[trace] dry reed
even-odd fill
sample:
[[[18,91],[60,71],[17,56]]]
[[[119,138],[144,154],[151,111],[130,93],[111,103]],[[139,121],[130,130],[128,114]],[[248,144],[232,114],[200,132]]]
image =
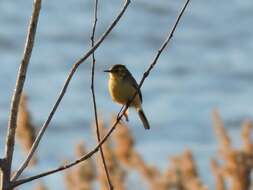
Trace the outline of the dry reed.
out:
[[[117,129],[110,139],[103,144],[104,155],[107,163],[113,185],[115,190],[126,190],[125,180],[128,173],[135,169],[146,182],[151,190],[207,190],[207,186],[203,184],[199,176],[196,164],[192,152],[187,149],[181,155],[173,156],[168,160],[170,160],[168,168],[163,171],[159,170],[156,166],[149,166],[135,148],[135,141],[128,126],[122,120],[118,125]],[[240,148],[233,147],[231,139],[217,110],[213,114],[214,129],[219,143],[218,149],[219,153],[217,158],[211,160],[212,173],[215,180],[215,190],[249,190],[251,186],[251,172],[253,165],[253,145],[251,137],[252,123],[247,119],[242,125],[242,144]],[[93,181],[97,180],[100,184],[100,189],[107,190],[107,180],[101,159],[97,159],[97,167],[95,167],[93,160],[89,159],[88,161],[76,166],[72,169],[66,172],[65,178],[67,189],[76,190],[93,190]],[[22,97],[20,107],[17,134],[23,147],[30,146],[34,136],[34,130],[28,110],[26,97]],[[76,156],[79,157],[87,153],[83,142],[77,145],[76,150]],[[104,136],[107,128],[100,118],[99,125],[101,136]],[[46,189],[41,183],[36,189]],[[25,138],[28,142],[23,142]]]
[[[93,180],[94,180],[96,175],[95,168],[94,164],[92,159],[90,159],[86,162],[82,163],[69,170],[68,169],[65,173],[65,180],[67,188],[67,189],[74,190],[92,190]],[[77,144],[75,153],[77,158],[78,157],[79,157],[87,152],[83,142]]]
[[[216,179],[216,188],[224,189],[237,190],[249,190],[250,188],[251,180],[250,175],[251,177],[251,171],[253,167],[253,153],[252,149],[253,145],[250,136],[252,125],[250,121],[246,120],[242,125],[242,148],[234,148],[232,145],[231,140],[226,129],[225,128],[223,122],[220,117],[217,109],[213,114],[213,118],[215,130],[219,141],[219,149],[222,160],[222,164],[218,164],[214,160],[212,164],[214,172],[215,174],[220,176],[220,180]],[[222,187],[224,179],[227,186]]]
[[[42,183],[38,183],[36,187],[35,186],[35,190],[47,190],[46,186]]]
[[[36,136],[36,133],[35,128],[32,121],[30,111],[29,113],[27,102],[27,96],[23,94],[22,95],[20,100],[18,116],[17,121],[17,125],[16,134],[21,146],[25,152],[26,153],[28,153],[33,143]],[[36,157],[33,157],[33,158],[30,163],[30,166],[35,164],[36,162]]]
[[[107,140],[103,145],[104,156],[107,164],[107,168],[110,174],[110,178],[114,189],[117,190],[125,190],[125,172],[117,159],[113,149],[112,144],[110,140]],[[98,180],[100,183],[100,189],[103,190],[107,190],[107,179],[103,164],[101,159],[97,158],[98,170]],[[106,133],[106,128],[102,120],[100,119],[98,123],[100,133],[103,137]]]

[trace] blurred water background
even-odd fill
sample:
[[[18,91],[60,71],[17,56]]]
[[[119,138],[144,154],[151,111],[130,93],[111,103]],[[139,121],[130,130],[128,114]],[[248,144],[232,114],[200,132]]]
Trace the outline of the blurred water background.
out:
[[[209,158],[217,154],[217,144],[212,128],[211,111],[218,107],[235,142],[239,144],[240,129],[239,125],[243,119],[253,117],[252,97],[253,67],[252,61],[253,55],[253,27],[252,23],[253,13],[253,0],[238,0],[224,1],[214,0],[210,1],[192,0],[175,34],[173,41],[162,55],[157,65],[145,82],[142,91],[144,99],[144,109],[150,121],[151,131],[144,131],[139,120],[134,112],[130,112],[130,126],[137,143],[136,147],[148,163],[156,165],[161,169],[168,165],[168,157],[181,152],[187,147],[193,151],[204,182],[212,187],[214,178],[210,175]],[[89,49],[93,10],[93,1],[72,0],[63,2],[59,0],[50,1],[44,0],[38,25],[36,41],[25,86],[25,91],[29,97],[29,108],[32,114],[34,123],[39,127],[43,124],[63,85],[65,79],[73,63]],[[184,1],[162,0],[151,1],[139,0],[133,0],[128,10],[112,33],[100,47],[96,53],[97,64],[96,71],[96,86],[98,110],[106,122],[110,122],[111,114],[117,112],[120,107],[111,102],[107,89],[107,75],[101,72],[113,64],[119,63],[127,65],[135,77],[139,81],[171,27]],[[83,139],[91,148],[95,143],[90,126],[93,121],[93,116],[90,87],[90,73],[91,65],[90,59],[81,66],[72,81],[68,90],[39,147],[38,153],[40,161],[37,167],[26,172],[27,175],[58,166],[65,159],[74,159],[73,150],[76,143]],[[14,1],[6,0],[1,0],[0,5],[0,151],[3,155],[6,128],[12,91],[14,86],[18,67],[22,56],[27,28],[32,6],[31,0]],[[99,2],[98,28],[96,36],[100,35],[112,21],[122,5],[123,1],[113,0]],[[42,179],[50,189],[64,189],[64,183],[54,183],[63,177],[61,173]],[[17,144],[14,159],[14,168],[16,168],[24,158],[24,154]],[[130,189],[146,189],[137,181],[130,177],[128,182]],[[34,183],[30,183],[18,189],[30,189]]]

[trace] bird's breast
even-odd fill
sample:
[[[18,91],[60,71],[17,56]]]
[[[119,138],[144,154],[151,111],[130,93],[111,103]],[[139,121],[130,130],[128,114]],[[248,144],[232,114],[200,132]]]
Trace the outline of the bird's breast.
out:
[[[108,83],[109,88],[109,92],[112,98],[112,100],[118,103],[122,104],[126,104],[131,98],[134,94],[136,90],[131,84],[124,80],[120,79],[110,78],[109,81],[109,85]],[[140,104],[137,102],[140,102],[138,94],[132,104],[134,107],[135,105],[136,104]]]

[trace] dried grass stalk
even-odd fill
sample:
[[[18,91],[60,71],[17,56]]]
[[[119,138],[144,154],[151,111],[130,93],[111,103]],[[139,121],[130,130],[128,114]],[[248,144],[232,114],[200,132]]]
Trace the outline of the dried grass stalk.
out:
[[[37,186],[35,188],[35,190],[47,190],[46,186],[42,183],[41,183],[37,184]]]
[[[27,100],[27,96],[23,94],[22,95],[20,100],[19,109],[17,123],[16,136],[17,134],[18,139],[20,142],[21,146],[25,152],[26,153],[28,153],[35,139],[36,135],[35,127],[32,122],[31,115],[28,109]],[[37,160],[36,157],[33,157],[32,161],[30,162],[30,166],[35,165]]]
[[[110,140],[106,140],[108,141],[103,144],[103,150],[105,159],[107,164],[107,168],[110,174],[110,178],[113,186],[115,190],[125,190],[125,174],[126,174],[124,170],[120,164],[113,150],[112,144]],[[108,184],[107,179],[103,164],[101,160],[102,159],[97,158],[98,170],[98,179],[102,188],[99,189],[106,190],[108,189],[107,182]],[[104,136],[106,133],[106,128],[102,120],[100,118],[99,123],[99,130],[102,136]]]
[[[223,125],[217,125],[217,119],[219,115],[218,111],[215,111],[215,115],[216,119],[214,123],[217,134],[218,139],[220,139],[220,147],[223,151],[221,156],[223,160],[221,167],[215,162],[212,163],[213,170],[215,174],[216,178],[216,182],[217,186],[222,189],[221,185],[217,185],[219,179],[217,177],[225,179],[225,181],[229,182],[229,186],[228,189],[233,190],[250,190],[250,180],[251,172],[253,165],[253,145],[250,137],[251,129],[251,122],[247,120],[243,123],[242,128],[242,138],[243,146],[238,149],[232,147],[229,137],[226,130]],[[229,147],[228,143],[224,143],[224,141],[227,142],[229,141]],[[219,119],[221,124],[221,119]]]
[[[211,163],[212,172],[215,178],[215,189],[218,190],[226,190],[225,182],[224,178],[222,174],[222,169],[221,169],[219,164],[214,158],[213,160],[212,158]]]
[[[93,181],[94,181],[96,175],[94,163],[93,163],[92,159],[89,159],[85,162],[81,163],[81,164],[76,166],[72,169],[65,172],[65,178],[67,189],[76,190],[92,190]],[[76,157],[80,157],[82,155],[86,154],[86,152],[87,152],[83,142],[80,143],[76,145]]]

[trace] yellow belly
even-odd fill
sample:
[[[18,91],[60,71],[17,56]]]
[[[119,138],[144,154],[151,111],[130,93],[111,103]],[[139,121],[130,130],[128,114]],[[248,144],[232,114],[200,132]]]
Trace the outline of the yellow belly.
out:
[[[108,83],[109,88],[109,92],[112,98],[112,100],[120,104],[126,104],[132,97],[136,91],[136,89],[129,83],[123,80],[121,80],[109,79],[109,85]],[[131,106],[138,107],[141,105],[139,94],[138,96],[137,94],[134,100],[131,105]]]

